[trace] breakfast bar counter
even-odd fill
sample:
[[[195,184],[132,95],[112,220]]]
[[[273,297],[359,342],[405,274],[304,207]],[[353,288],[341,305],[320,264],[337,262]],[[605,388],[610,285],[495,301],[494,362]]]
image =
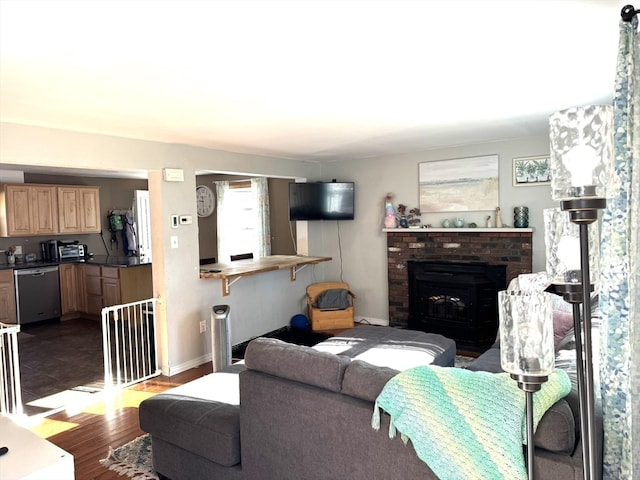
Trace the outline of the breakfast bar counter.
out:
[[[243,277],[260,273],[277,270],[290,269],[290,277],[291,281],[295,281],[297,272],[309,265],[314,265],[322,262],[331,261],[332,257],[319,257],[288,255],[274,255],[253,259],[240,260],[229,263],[219,263],[202,265],[200,269],[200,278],[204,279],[213,278],[222,280],[222,292],[223,296],[229,295],[231,285]]]

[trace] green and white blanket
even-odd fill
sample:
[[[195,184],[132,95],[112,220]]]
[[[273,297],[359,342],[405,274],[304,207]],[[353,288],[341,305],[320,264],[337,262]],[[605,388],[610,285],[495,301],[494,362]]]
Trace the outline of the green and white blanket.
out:
[[[425,462],[441,480],[511,480],[527,478],[523,449],[526,433],[525,394],[507,373],[476,372],[457,368],[446,368],[434,366],[421,366],[401,372],[390,380],[377,398],[371,424],[376,431],[380,425],[380,408],[392,417],[389,435],[393,439],[397,428],[405,442],[410,439],[419,458]],[[572,387],[565,371],[556,369],[539,391],[534,394],[534,423],[536,427],[544,412],[557,401],[567,395]]]

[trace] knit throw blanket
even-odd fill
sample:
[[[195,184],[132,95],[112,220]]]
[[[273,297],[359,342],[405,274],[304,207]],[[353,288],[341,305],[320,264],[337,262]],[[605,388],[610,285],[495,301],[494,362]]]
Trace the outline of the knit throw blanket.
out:
[[[389,437],[393,438],[397,428],[405,442],[410,439],[419,458],[426,463],[441,480],[527,479],[523,448],[526,435],[526,395],[507,373],[476,372],[463,369],[432,366],[421,366],[401,372],[390,380],[377,398],[372,419],[373,429],[380,429],[380,408],[391,416]],[[546,410],[569,393],[572,384],[564,371],[556,369],[539,391],[534,394],[534,424],[535,428]]]

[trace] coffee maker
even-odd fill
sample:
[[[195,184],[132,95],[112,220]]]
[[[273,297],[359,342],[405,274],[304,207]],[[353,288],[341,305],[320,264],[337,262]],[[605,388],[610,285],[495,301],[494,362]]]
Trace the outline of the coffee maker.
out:
[[[57,240],[49,240],[40,243],[42,260],[44,261],[53,262],[59,261],[59,249],[58,251],[59,241]]]

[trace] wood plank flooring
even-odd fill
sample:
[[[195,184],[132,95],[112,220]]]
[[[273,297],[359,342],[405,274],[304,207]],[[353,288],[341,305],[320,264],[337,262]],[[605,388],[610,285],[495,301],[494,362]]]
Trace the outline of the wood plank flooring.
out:
[[[212,372],[211,362],[201,366],[170,377],[160,376],[121,391],[113,397],[81,409],[77,412],[61,412],[46,418],[40,424],[30,427],[32,431],[70,453],[74,456],[76,480],[123,480],[117,474],[100,465],[99,461],[107,456],[109,447],[118,447],[145,433],[139,428],[138,415],[138,406],[144,399]]]

